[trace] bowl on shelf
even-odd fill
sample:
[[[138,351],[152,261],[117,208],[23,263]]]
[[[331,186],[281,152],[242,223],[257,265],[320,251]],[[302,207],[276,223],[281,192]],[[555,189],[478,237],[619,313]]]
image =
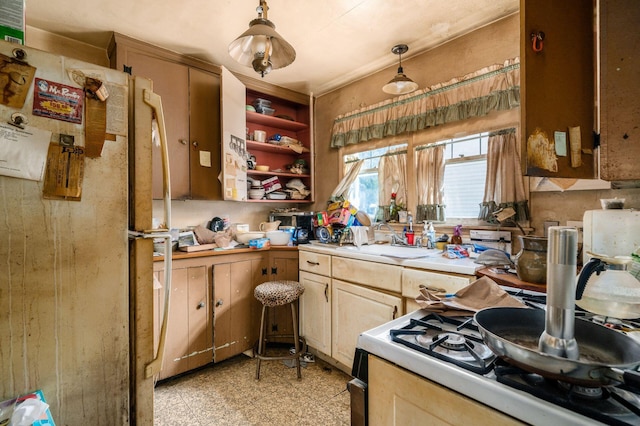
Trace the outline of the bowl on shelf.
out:
[[[249,241],[253,239],[264,238],[266,233],[262,232],[254,231],[250,231],[248,232],[240,232],[236,233],[235,238],[238,243],[244,244],[248,244]]]
[[[259,171],[265,172],[269,171],[270,167],[267,165],[256,165],[256,170]]]
[[[291,239],[292,234],[289,232],[281,230],[277,230],[275,231],[270,231],[266,233],[266,237],[270,240],[270,244],[276,246],[281,246],[288,245]]]
[[[264,197],[265,193],[265,192],[264,188],[253,188],[248,190],[247,194],[250,199],[260,199]]]

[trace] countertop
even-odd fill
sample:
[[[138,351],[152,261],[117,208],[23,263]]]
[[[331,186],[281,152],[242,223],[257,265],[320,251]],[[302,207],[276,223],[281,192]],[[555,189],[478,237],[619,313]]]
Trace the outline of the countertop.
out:
[[[490,267],[485,267],[475,272],[478,277],[486,276],[490,278],[500,285],[511,287],[546,293],[546,284],[540,284],[523,281],[518,278],[516,274],[510,273],[498,268]]]
[[[245,247],[241,248],[225,249],[215,249],[192,252],[187,252],[177,251],[173,252],[172,258],[173,260],[212,256],[229,255],[244,253],[279,251],[298,251],[298,246],[272,246],[268,248],[258,249]],[[154,256],[153,261],[164,261],[164,256]]]
[[[468,275],[476,275],[477,271],[484,267],[484,265],[474,263],[473,259],[468,258],[456,259],[450,259],[443,256],[439,253],[425,257],[406,259],[381,255],[377,255],[360,252],[356,246],[348,246],[340,247],[332,244],[312,243],[313,244],[302,245],[297,248],[302,251],[311,251],[336,256],[347,257],[351,258],[407,267]],[[416,251],[424,249],[415,248]]]

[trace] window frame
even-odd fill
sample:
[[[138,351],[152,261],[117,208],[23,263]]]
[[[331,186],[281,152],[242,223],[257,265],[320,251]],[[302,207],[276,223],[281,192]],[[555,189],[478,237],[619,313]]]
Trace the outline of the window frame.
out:
[[[429,128],[422,131],[373,140],[368,142],[346,146],[339,148],[336,160],[338,164],[339,176],[338,182],[344,175],[343,155],[347,154],[371,150],[407,142],[407,165],[415,165],[415,147],[435,143],[439,141],[464,137],[470,135],[482,133],[488,133],[512,127],[520,134],[520,108],[515,108],[509,110],[495,111],[485,116]],[[415,167],[407,167],[407,181],[409,186],[407,190],[407,208],[415,214],[417,202]],[[434,222],[440,226],[447,227],[461,224],[465,227],[488,227],[493,226],[477,219],[462,219],[448,218],[443,222]],[[528,180],[525,178],[525,188],[528,193]]]

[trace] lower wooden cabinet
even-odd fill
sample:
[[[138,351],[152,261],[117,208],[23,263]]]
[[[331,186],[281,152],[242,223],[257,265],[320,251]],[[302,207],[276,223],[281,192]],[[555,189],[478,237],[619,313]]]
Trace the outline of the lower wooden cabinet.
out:
[[[165,379],[210,363],[221,361],[253,348],[258,339],[262,305],[254,298],[254,290],[258,284],[271,280],[298,280],[298,252],[293,250],[272,250],[177,259],[173,259],[170,304],[163,365],[158,379]],[[161,286],[154,291],[154,343],[157,350],[164,305],[164,274],[162,262],[154,262],[154,274]],[[273,336],[293,334],[290,306],[281,310],[271,309],[268,327]]]
[[[331,356],[331,278],[326,276],[311,273],[304,271],[300,271],[299,275],[299,279],[305,290],[300,299],[300,332],[305,338],[308,345],[327,355]]]
[[[195,264],[191,261],[173,261],[172,280],[166,340],[163,365],[158,379],[164,379],[198,367],[211,362],[213,358],[213,339],[211,313],[211,288],[207,273],[208,269],[206,264]],[[157,270],[153,272],[163,288],[155,290],[155,345],[157,349],[159,336],[159,325],[162,321],[162,306],[164,306],[164,270]]]
[[[368,359],[368,412],[369,424],[376,425],[456,425],[467,424],[492,426],[522,424],[516,419],[490,408],[456,392],[403,369],[374,356],[370,355]]]
[[[330,356],[346,366],[352,366],[358,337],[361,332],[371,329],[387,322],[403,314],[402,301],[401,297],[335,279],[332,279],[332,350]]]
[[[263,255],[256,258],[217,264],[213,265],[214,301],[214,361],[218,362],[251,349],[258,338],[259,326],[260,305],[254,297],[255,286],[260,283],[265,275],[266,263]]]
[[[226,261],[218,257],[212,267],[213,284],[214,360],[218,362],[253,348],[259,337],[259,332],[262,304],[255,299],[254,294],[255,287],[261,283],[272,280],[298,280],[298,251],[273,251],[226,256]],[[269,309],[267,329],[270,337],[293,334],[290,306]]]
[[[269,273],[268,280],[272,281],[279,280],[283,280],[298,281],[298,251],[269,251]],[[273,337],[289,335],[293,335],[293,326],[290,306],[286,305],[269,309],[269,321],[267,329],[268,337]]]

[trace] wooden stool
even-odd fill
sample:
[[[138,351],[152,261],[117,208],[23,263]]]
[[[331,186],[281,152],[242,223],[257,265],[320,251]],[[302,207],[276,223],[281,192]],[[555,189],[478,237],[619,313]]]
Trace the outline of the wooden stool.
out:
[[[257,351],[255,355],[257,360],[256,375],[256,380],[260,380],[260,368],[262,360],[280,360],[295,359],[297,370],[297,377],[301,379],[300,354],[306,352],[306,343],[303,338],[299,336],[298,329],[298,322],[296,312],[295,303],[304,291],[304,287],[298,281],[270,281],[260,284],[255,288],[254,297],[263,304],[258,345]],[[266,317],[267,307],[273,307],[280,306],[290,304],[291,308],[293,324],[293,335],[283,337],[293,337],[294,343],[295,353],[284,356],[266,356],[266,335],[265,331],[266,325]],[[302,341],[302,347],[299,345]]]

